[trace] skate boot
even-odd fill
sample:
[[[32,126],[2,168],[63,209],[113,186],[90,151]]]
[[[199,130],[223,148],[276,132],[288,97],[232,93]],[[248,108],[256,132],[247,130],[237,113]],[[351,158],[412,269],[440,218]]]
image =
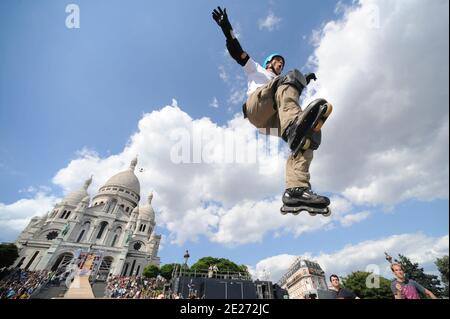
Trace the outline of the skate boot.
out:
[[[294,156],[297,156],[298,152],[306,150],[310,148],[314,150],[318,149],[321,143],[321,129],[325,122],[332,112],[333,106],[328,102],[324,99],[316,99],[308,105],[308,106],[305,110],[306,113],[310,108],[316,107],[318,104],[320,108],[316,118],[310,128],[307,130],[299,148],[298,148],[294,154]]]
[[[312,216],[319,214],[326,216],[326,217],[331,215],[331,211],[328,206],[329,206],[330,202],[329,198],[317,194],[311,191],[311,189],[306,187],[299,188],[294,188],[286,189],[282,199],[284,205],[281,209],[281,213],[284,215],[290,213],[297,215],[302,211],[306,211]]]
[[[283,140],[287,142],[290,149],[294,154],[298,153],[300,149],[304,148],[305,140],[305,135],[310,129],[313,124],[316,120],[320,110],[320,105],[316,104],[303,112],[287,127],[282,136]]]
[[[300,115],[285,131],[282,137],[288,144],[294,156],[297,156],[299,152],[304,151],[310,148],[314,149],[314,150],[318,148],[320,144],[320,131],[324,123],[331,113],[333,108],[331,104],[324,99],[316,99],[308,105],[304,111]]]

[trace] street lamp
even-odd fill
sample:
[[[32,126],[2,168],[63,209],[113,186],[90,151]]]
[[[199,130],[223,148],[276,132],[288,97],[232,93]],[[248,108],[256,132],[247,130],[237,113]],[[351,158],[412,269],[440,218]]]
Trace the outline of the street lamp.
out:
[[[184,266],[186,270],[188,268],[187,263],[190,256],[188,251],[187,249],[183,257],[184,259]]]
[[[180,270],[179,275],[180,273],[179,283],[181,286],[181,293],[183,296],[184,286],[184,280],[180,277],[182,277],[182,272],[183,268],[186,268],[187,270],[187,266],[188,260],[190,256],[188,250],[186,250],[184,256],[183,255],[184,260],[184,264],[182,265],[180,265]],[[177,290],[179,289],[174,289]]]

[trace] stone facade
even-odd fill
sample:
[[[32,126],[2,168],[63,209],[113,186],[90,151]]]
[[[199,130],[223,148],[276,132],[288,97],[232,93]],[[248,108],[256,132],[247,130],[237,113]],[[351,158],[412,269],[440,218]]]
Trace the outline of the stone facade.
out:
[[[16,244],[19,249],[19,257],[13,266],[19,267],[30,270],[56,270],[61,269],[81,253],[91,253],[97,255],[102,262],[100,268],[103,274],[141,275],[145,266],[152,264],[159,266],[158,252],[161,236],[154,234],[155,222],[155,215],[151,203],[153,195],[148,195],[148,204],[139,207],[140,193],[140,184],[134,172],[138,159],[134,159],[128,169],[111,177],[91,200],[87,190],[92,181],[92,177],[86,181],[82,189],[69,194],[48,213],[41,217],[34,217],[18,237]]]
[[[298,257],[293,263],[285,275],[280,280],[278,284],[284,289],[288,291],[289,297],[291,299],[301,299],[313,297],[317,298],[321,296],[321,293],[328,290],[326,283],[325,273],[317,262],[311,261],[301,257]]]

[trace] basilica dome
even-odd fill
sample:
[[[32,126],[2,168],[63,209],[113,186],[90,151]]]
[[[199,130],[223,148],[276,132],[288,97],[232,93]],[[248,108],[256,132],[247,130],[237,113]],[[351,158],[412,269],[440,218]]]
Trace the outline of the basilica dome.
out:
[[[128,169],[113,176],[108,180],[102,188],[109,186],[113,186],[122,187],[132,191],[136,194],[140,195],[140,183],[138,179],[134,173],[134,170],[137,164],[137,157],[131,163]]]
[[[72,192],[65,196],[62,202],[68,204],[68,205],[77,206],[81,201],[87,197],[89,197],[89,195],[87,192],[87,190],[92,181],[92,177],[91,177],[87,180],[86,180],[84,185],[82,189],[75,191]]]

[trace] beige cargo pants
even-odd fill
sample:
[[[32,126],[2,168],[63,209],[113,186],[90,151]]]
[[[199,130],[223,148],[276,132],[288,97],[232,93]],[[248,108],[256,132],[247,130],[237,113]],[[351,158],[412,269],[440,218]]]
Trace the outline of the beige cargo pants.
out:
[[[276,90],[277,78],[274,80],[259,88],[253,93],[249,97],[246,103],[246,113],[249,121],[263,133],[268,135],[268,129],[277,129],[279,138],[287,127],[302,111],[299,105],[299,93],[292,85],[281,85]],[[301,152],[295,157],[291,154],[289,155],[286,166],[286,188],[303,187],[310,187],[310,178],[309,169],[313,156],[313,150],[309,149]]]

